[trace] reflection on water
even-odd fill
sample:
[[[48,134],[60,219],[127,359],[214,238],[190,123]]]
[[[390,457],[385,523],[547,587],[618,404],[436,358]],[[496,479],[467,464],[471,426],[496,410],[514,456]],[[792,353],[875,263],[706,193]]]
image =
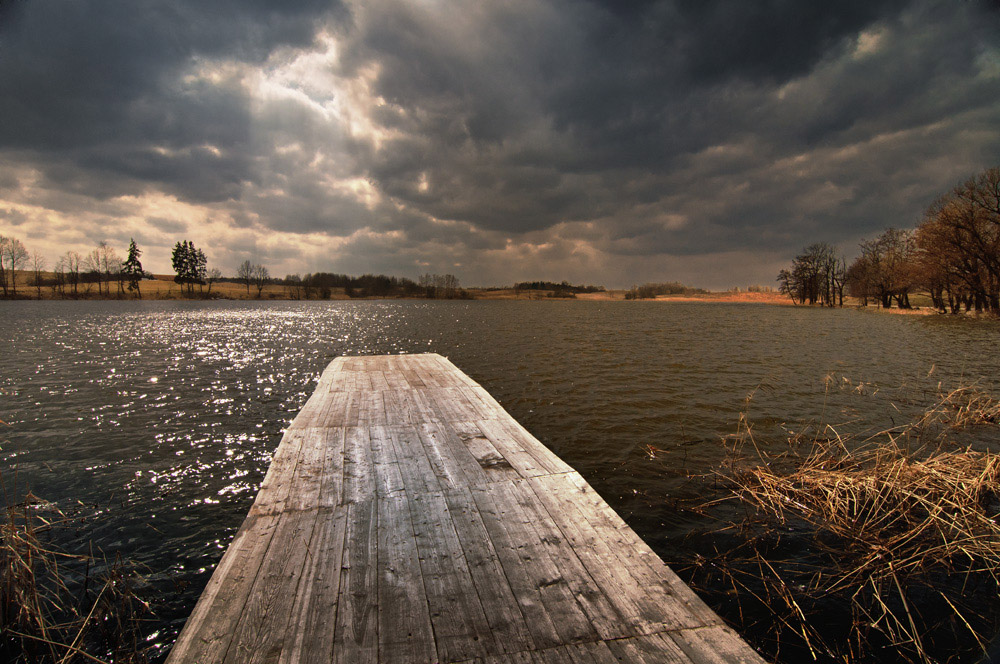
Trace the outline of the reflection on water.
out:
[[[252,501],[283,430],[311,392],[318,374],[331,359],[342,354],[440,352],[477,380],[537,437],[578,470],[669,561],[681,534],[700,524],[673,509],[676,500],[695,497],[705,481],[697,477],[720,461],[720,437],[733,432],[747,394],[755,391],[750,410],[762,439],[819,420],[860,427],[874,418],[881,424],[932,398],[938,385],[980,379],[985,386],[1000,373],[1000,324],[938,318],[883,316],[849,311],[738,305],[570,302],[384,302],[319,303],[0,302],[0,418],[8,423],[0,452],[4,481],[30,485],[35,494],[91,516],[94,529],[65,544],[72,548],[91,538],[108,554],[119,552],[143,565],[156,596],[157,619],[148,631],[163,647],[171,643]]]

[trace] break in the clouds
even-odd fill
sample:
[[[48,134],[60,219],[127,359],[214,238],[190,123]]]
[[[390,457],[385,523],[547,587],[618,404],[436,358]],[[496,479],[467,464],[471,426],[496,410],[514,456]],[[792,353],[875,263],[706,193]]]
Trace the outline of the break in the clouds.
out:
[[[253,0],[0,0],[0,230],[51,256],[109,241],[122,248],[132,236],[146,249],[147,266],[166,272],[173,243],[192,238],[225,273],[247,258],[265,263],[276,274],[317,271],[458,274],[465,284],[498,284],[536,277],[618,285],[673,278],[712,288],[772,281],[777,269],[807,243],[826,240],[851,255],[858,241],[888,226],[913,226],[929,203],[960,180],[1000,160],[1000,11],[986,0],[861,0],[836,3],[724,0],[497,0],[464,4],[439,0]]]

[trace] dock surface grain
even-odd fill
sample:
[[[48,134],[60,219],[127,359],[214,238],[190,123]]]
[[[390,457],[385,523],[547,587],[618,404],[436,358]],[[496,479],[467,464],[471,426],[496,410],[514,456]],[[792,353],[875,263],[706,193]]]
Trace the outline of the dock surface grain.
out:
[[[253,506],[215,571],[170,654],[168,663],[334,662],[353,663],[581,663],[586,662],[759,663],[764,661],[684,584],[579,475],[526,431],[481,387],[439,354],[339,357],[326,368],[312,396],[284,434]]]

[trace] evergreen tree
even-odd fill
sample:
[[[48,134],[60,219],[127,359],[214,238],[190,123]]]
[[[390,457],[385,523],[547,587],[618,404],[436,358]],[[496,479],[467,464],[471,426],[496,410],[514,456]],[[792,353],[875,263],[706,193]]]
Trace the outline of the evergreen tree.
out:
[[[176,274],[174,281],[182,286],[187,285],[188,293],[192,295],[194,284],[205,285],[207,258],[203,251],[196,248],[191,241],[185,240],[176,244],[172,253],[172,265]]]
[[[194,282],[200,285],[205,285],[207,277],[207,258],[204,252],[199,249],[194,249],[193,244],[191,248],[193,252],[192,257],[192,266]]]
[[[130,238],[130,243],[126,259],[122,266],[122,273],[128,283],[128,290],[135,292],[137,296],[141,299],[141,293],[139,283],[143,276],[143,269],[139,258],[142,253],[138,248],[134,239]]]

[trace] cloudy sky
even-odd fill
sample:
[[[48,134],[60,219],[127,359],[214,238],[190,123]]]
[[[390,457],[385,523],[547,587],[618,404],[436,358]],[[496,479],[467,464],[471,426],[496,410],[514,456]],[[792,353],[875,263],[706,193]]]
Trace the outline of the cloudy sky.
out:
[[[557,279],[617,286],[670,279],[711,288],[774,283],[775,272],[808,243],[826,240],[852,255],[859,240],[890,226],[913,226],[932,200],[966,177],[1000,162],[1000,5],[986,0],[632,0],[0,0],[0,231],[54,260],[68,250],[86,251],[104,239],[123,251],[131,236],[143,247],[145,267],[169,273],[169,251],[177,240],[191,239],[228,275],[244,258],[263,263],[275,274],[316,272],[455,273],[464,285],[504,284],[523,279]]]

